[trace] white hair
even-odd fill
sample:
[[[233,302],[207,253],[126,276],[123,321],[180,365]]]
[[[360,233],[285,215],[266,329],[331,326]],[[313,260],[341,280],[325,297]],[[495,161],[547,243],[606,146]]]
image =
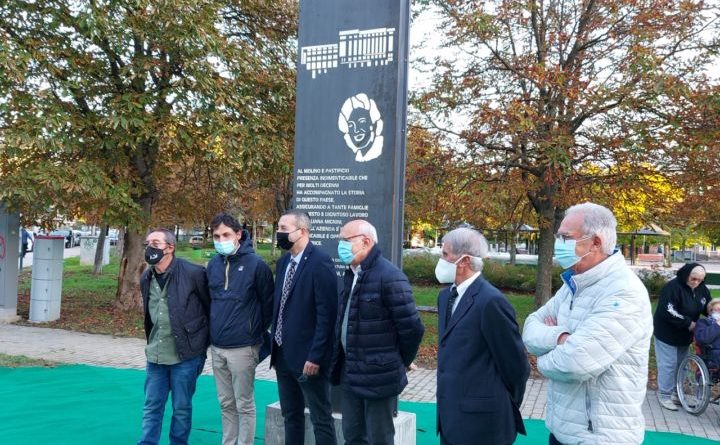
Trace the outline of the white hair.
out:
[[[584,236],[598,236],[601,240],[604,253],[609,255],[613,253],[615,249],[617,238],[617,222],[612,212],[606,207],[590,202],[574,205],[566,210],[565,217],[576,214],[580,214],[583,218],[582,231]]]
[[[484,236],[477,230],[465,227],[461,227],[453,230],[445,235],[442,240],[444,246],[446,246],[451,253],[461,256],[466,255],[471,258],[470,264],[473,271],[482,271],[483,263],[482,259],[488,256],[488,244]]]
[[[363,235],[367,237],[373,241],[373,243],[378,244],[378,237],[376,229],[372,224],[364,220],[359,220],[360,222],[358,226],[358,232]]]

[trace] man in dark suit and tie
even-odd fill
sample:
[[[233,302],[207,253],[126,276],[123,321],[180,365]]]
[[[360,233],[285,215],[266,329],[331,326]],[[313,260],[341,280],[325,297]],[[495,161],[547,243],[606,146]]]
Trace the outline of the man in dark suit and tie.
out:
[[[436,278],[442,283],[454,283],[449,288],[442,290],[438,298],[439,320],[439,344],[437,378],[437,429],[442,445],[504,445],[514,443],[517,433],[526,434],[519,409],[530,369],[525,349],[521,339],[513,308],[503,294],[481,277],[482,260],[488,253],[487,241],[478,231],[468,228],[458,228],[448,233],[443,239],[442,256],[436,268]]]
[[[274,301],[271,362],[270,366],[276,369],[279,394],[285,429],[285,445],[304,444],[304,415],[305,401],[309,407],[316,445],[336,444],[330,397],[329,376],[338,298],[338,282],[332,261],[328,255],[309,241],[310,219],[305,212],[291,210],[280,218],[277,231],[278,247],[289,251],[278,260],[276,268],[276,287]]]

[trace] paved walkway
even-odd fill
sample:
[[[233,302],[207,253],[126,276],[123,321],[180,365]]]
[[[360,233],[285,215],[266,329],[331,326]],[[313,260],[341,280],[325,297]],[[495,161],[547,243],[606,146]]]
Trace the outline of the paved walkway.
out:
[[[133,338],[126,338],[82,333],[64,330],[22,326],[0,323],[0,353],[30,357],[65,363],[76,363],[119,368],[144,369],[145,365],[144,352],[144,340]],[[649,391],[643,406],[646,423],[646,429],[663,432],[676,432],[720,441],[720,407],[711,404],[703,415],[696,417],[681,410],[673,412],[660,408],[655,391]],[[403,400],[419,402],[434,402],[436,389],[435,370],[419,369],[409,373],[409,384],[401,396]],[[547,382],[543,379],[529,379],[521,410],[523,417],[533,419],[543,419],[545,415],[546,392]],[[257,379],[275,380],[274,371],[268,369],[269,358],[258,367]],[[204,374],[213,374],[209,359],[205,367]]]

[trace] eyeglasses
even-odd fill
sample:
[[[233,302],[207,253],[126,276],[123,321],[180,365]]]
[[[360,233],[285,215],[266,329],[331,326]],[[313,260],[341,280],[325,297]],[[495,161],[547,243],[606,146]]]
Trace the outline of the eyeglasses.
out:
[[[583,241],[592,237],[592,235],[588,235],[578,239],[576,239],[569,235],[556,233],[554,236],[555,239],[563,242],[564,243],[568,241],[573,241],[578,242]]]
[[[149,243],[147,242],[143,243],[143,247],[146,248],[149,246],[155,248],[166,248],[161,246],[163,246],[163,245],[167,246],[169,244],[165,242],[158,242],[154,241]]]
[[[348,242],[355,238],[363,236],[366,236],[363,234],[358,234],[353,236],[342,238],[344,237],[340,237],[338,238],[342,241],[348,241]]]

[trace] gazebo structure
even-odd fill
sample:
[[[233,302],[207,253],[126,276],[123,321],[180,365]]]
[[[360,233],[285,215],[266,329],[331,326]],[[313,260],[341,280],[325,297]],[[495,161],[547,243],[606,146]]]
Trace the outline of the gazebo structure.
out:
[[[649,236],[654,237],[671,237],[670,233],[664,230],[656,224],[651,223],[640,229],[630,232],[618,232],[618,235],[630,235],[631,237],[630,256],[631,264],[636,264],[636,240],[637,236],[641,236],[645,237]],[[665,248],[662,253],[663,257],[662,262],[665,264],[669,264],[669,249]]]

